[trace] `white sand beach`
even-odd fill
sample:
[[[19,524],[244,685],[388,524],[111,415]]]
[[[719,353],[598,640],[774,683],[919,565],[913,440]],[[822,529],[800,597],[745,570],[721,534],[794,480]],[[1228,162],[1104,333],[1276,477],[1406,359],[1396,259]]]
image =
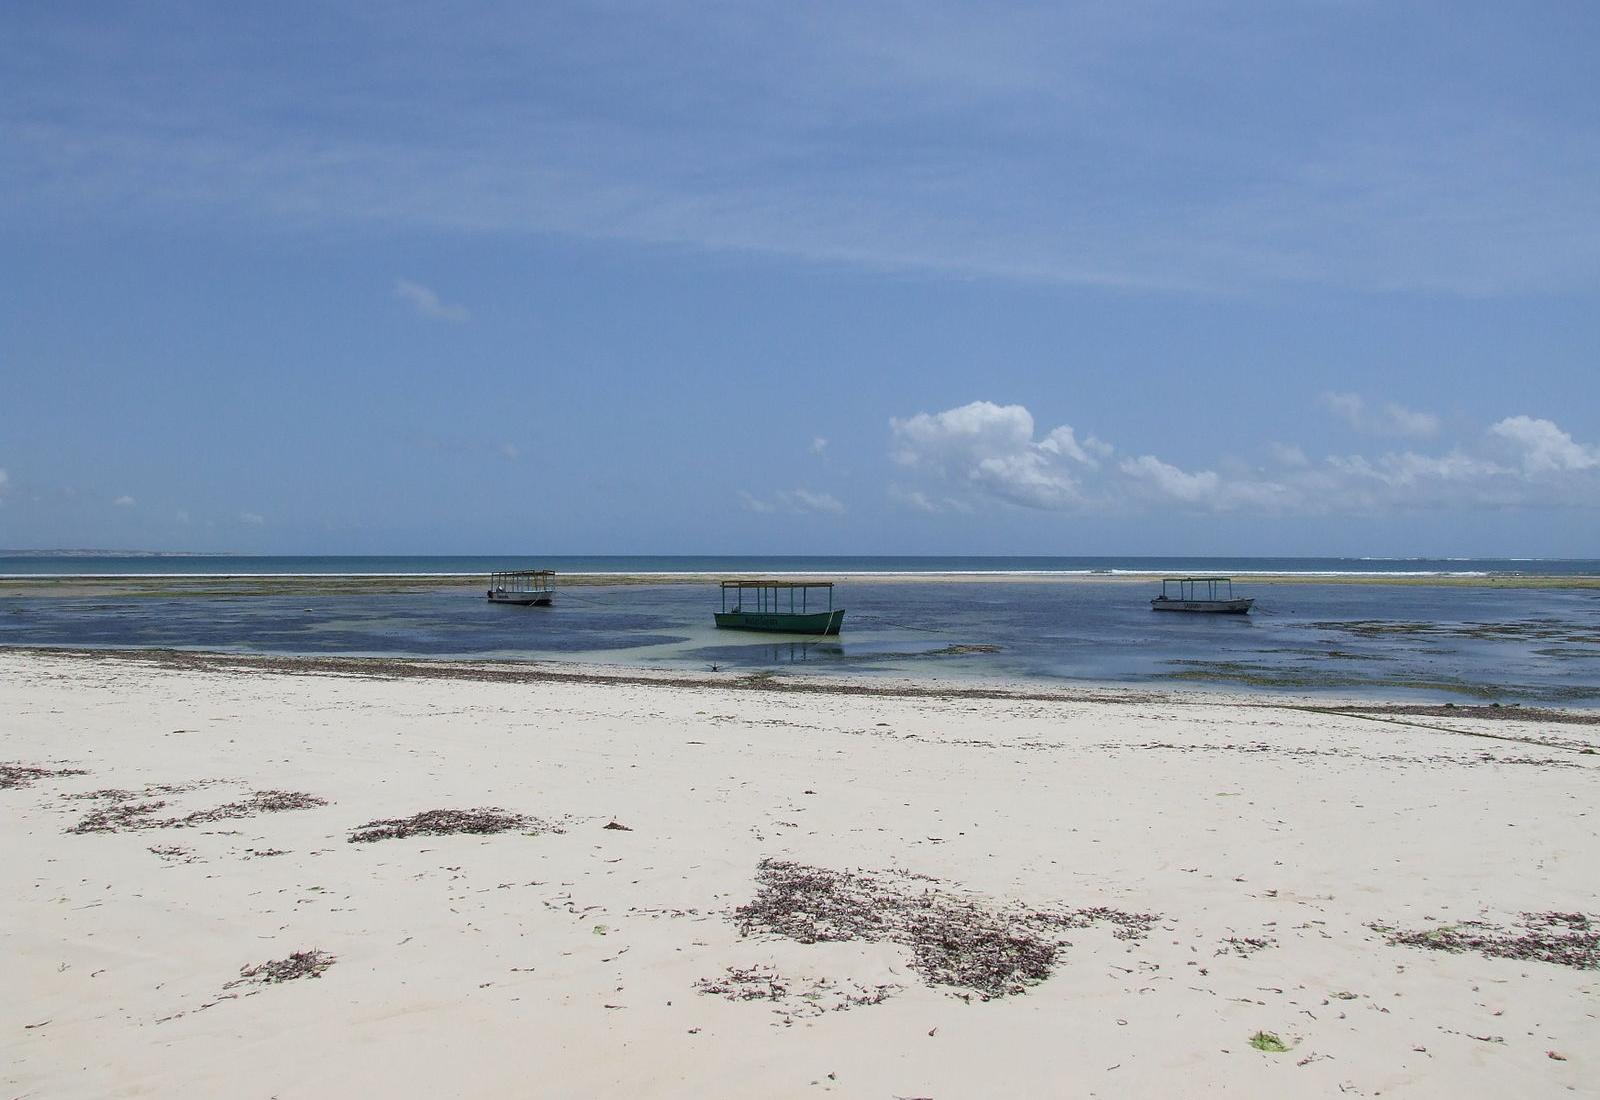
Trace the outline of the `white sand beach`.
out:
[[[763,691],[759,679],[606,675],[539,680],[387,675],[397,664],[216,663],[0,651],[0,858],[9,886],[0,902],[0,1081],[6,1097],[577,1097],[1397,1096],[1600,1096],[1600,971],[1535,956],[1595,957],[1578,915],[1600,916],[1600,754],[1600,725],[1542,718],[1305,709],[1282,697],[1030,692]],[[492,807],[530,818],[509,832],[350,841],[358,826],[433,811]],[[1501,957],[1391,943],[1383,928],[1467,939]],[[270,983],[241,969],[317,950],[300,960],[321,974]]]

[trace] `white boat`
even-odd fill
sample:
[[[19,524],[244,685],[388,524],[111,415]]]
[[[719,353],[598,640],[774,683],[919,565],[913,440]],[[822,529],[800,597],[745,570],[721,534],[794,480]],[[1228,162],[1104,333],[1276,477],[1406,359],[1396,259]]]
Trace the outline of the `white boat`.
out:
[[[1233,594],[1231,577],[1182,577],[1162,579],[1162,594],[1151,600],[1152,610],[1212,613],[1239,614],[1248,613],[1254,602],[1253,598],[1236,598]],[[1169,586],[1176,586],[1175,590],[1169,590]]]
[[[524,606],[549,606],[553,600],[553,571],[545,570],[498,571],[491,574],[487,597],[490,602],[506,603]]]

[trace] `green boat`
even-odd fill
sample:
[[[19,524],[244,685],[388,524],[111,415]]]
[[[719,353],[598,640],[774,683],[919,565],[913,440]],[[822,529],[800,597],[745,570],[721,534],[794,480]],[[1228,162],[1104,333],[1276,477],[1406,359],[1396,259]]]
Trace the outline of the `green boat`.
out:
[[[716,627],[764,632],[820,636],[840,634],[845,610],[833,608],[833,582],[804,582],[765,580],[728,580],[721,582],[722,610],[714,615]],[[812,593],[816,593],[817,609],[810,609]],[[827,609],[821,609],[823,591],[826,591]]]

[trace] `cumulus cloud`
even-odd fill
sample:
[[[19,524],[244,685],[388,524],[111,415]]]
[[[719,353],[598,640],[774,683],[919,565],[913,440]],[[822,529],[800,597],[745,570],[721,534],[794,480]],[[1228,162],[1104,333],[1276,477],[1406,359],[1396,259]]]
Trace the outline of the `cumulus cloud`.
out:
[[[1489,428],[1490,434],[1507,442],[1518,455],[1522,469],[1530,475],[1539,473],[1588,470],[1600,465],[1600,447],[1582,445],[1573,440],[1571,436],[1549,420],[1520,415],[1501,420]]]
[[[923,512],[998,503],[1055,511],[1124,512],[1161,505],[1212,513],[1248,509],[1272,513],[1351,514],[1456,507],[1600,507],[1600,447],[1579,442],[1553,422],[1523,415],[1507,418],[1443,451],[1388,450],[1373,454],[1333,454],[1314,461],[1298,445],[1272,443],[1273,468],[1260,470],[1223,454],[1208,467],[1187,468],[1153,453],[1128,454],[1112,462],[1115,448],[1092,435],[1081,439],[1068,427],[1057,428],[1036,439],[1034,416],[1023,406],[977,402],[937,413],[923,413],[890,422],[890,454],[907,476],[889,487],[892,501]],[[1420,425],[1385,408],[1377,417],[1392,430]],[[1363,404],[1337,394],[1339,406],[1371,419]]]
[[[471,316],[464,306],[445,303],[435,291],[423,285],[407,280],[398,280],[395,285],[395,296],[408,303],[418,315],[428,318],[458,323],[467,321]]]
[[[1433,414],[1409,409],[1394,402],[1387,402],[1378,408],[1371,408],[1361,395],[1355,393],[1325,392],[1318,398],[1324,407],[1362,434],[1377,436],[1424,439],[1436,436],[1440,430],[1439,418]]]
[[[1081,501],[1078,471],[1097,469],[1101,457],[1110,457],[1110,447],[1091,437],[1081,445],[1068,425],[1057,428],[1038,441],[1034,439],[1034,418],[1024,406],[977,401],[935,414],[921,413],[906,419],[891,419],[891,453],[895,463],[912,470],[923,471],[970,491],[1027,507],[1049,510],[1062,510]]]

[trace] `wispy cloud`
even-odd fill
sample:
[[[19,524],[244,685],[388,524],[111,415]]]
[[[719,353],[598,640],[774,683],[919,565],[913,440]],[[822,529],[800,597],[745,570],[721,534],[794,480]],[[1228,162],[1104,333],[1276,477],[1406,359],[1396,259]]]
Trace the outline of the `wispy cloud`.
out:
[[[1423,439],[1437,436],[1441,427],[1438,417],[1434,414],[1411,410],[1391,400],[1374,409],[1360,394],[1345,392],[1324,392],[1318,399],[1323,406],[1358,432],[1369,435]]]
[[[239,514],[239,521],[250,526],[263,526],[266,521],[264,516],[258,513],[249,511],[244,511]]]
[[[747,491],[740,491],[738,495],[742,507],[755,513],[769,514],[781,511],[800,514],[814,514],[843,515],[847,510],[844,504],[831,494],[802,487],[778,491],[769,498],[759,497]]]
[[[1033,416],[1023,406],[977,402],[953,409],[890,420],[890,457],[907,473],[919,475],[926,488],[891,484],[890,496],[909,508],[938,511],[933,491],[969,505],[1002,504],[1066,512],[1133,512],[1165,507],[1203,514],[1247,510],[1279,514],[1372,514],[1446,508],[1600,508],[1600,446],[1578,442],[1551,420],[1522,415],[1505,418],[1441,451],[1390,450],[1369,454],[1331,454],[1313,462],[1298,445],[1274,444],[1275,466],[1263,469],[1220,456],[1211,468],[1186,469],[1151,453],[1128,453],[1112,461],[1116,448],[1092,436],[1076,446],[1076,432],[1062,426],[1036,439]]]
[[[12,215],[159,210],[174,219],[221,215],[294,226],[357,222],[586,237],[765,252],[811,260],[1096,285],[1227,288],[1304,283],[1481,294],[1509,288],[1589,285],[1600,266],[1600,140],[1586,116],[1542,100],[1532,60],[1551,55],[1581,65],[1577,36],[1563,40],[1557,19],[1531,24],[1510,8],[1462,28],[1443,15],[1428,30],[1455,43],[1412,81],[1374,81],[1368,41],[1391,26],[1383,6],[1260,6],[1225,21],[1194,5],[971,6],[930,2],[910,21],[899,8],[841,3],[720,11],[716,35],[703,34],[703,12],[663,5],[537,10],[505,7],[384,21],[334,12],[265,29],[266,48],[243,48],[244,29],[223,15],[190,17],[180,30],[160,6],[124,18],[114,37],[86,18],[12,27],[0,66],[23,77],[0,106],[0,132],[16,170]],[[1539,48],[1484,51],[1492,25]],[[341,58],[337,69],[308,64],[302,38]],[[428,316],[463,317],[435,297]],[[1318,88],[1344,89],[1332,104]]]
[[[130,495],[125,494],[117,497],[113,502],[114,505],[120,507],[133,507],[136,503],[135,498]]]
[[[394,292],[399,299],[408,302],[418,315],[432,319],[461,323],[471,319],[468,310],[461,305],[444,303],[435,291],[423,285],[406,280],[397,280]]]

